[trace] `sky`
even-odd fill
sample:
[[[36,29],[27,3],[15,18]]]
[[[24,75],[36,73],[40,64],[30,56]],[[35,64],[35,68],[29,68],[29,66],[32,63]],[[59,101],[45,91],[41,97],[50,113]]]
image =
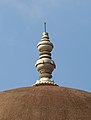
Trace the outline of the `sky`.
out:
[[[91,0],[0,0],[0,91],[23,87],[31,86],[36,82],[34,81],[39,80],[38,76],[40,76],[35,67],[35,64],[39,56],[39,53],[37,49],[37,44],[40,40],[42,35],[42,32],[44,32],[44,23],[46,20],[47,26],[47,32],[49,33],[50,41],[54,44],[54,48],[52,52],[52,58],[55,62],[56,64],[56,68],[53,73],[53,77],[52,80],[53,80],[60,86],[68,87],[70,88],[74,88],[91,92]]]

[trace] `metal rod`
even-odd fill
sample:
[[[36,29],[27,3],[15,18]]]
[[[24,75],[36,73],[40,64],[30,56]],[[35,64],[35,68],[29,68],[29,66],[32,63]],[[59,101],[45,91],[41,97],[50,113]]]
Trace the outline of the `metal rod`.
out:
[[[44,22],[44,29],[46,33],[46,22]]]

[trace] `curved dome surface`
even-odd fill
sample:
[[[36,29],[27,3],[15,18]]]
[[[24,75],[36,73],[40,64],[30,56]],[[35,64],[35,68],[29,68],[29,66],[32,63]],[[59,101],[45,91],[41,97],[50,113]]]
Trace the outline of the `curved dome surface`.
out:
[[[0,93],[0,120],[91,120],[91,93],[75,89],[63,87],[55,86],[50,86],[46,85],[48,86],[35,86],[31,87],[21,88],[5,91]]]

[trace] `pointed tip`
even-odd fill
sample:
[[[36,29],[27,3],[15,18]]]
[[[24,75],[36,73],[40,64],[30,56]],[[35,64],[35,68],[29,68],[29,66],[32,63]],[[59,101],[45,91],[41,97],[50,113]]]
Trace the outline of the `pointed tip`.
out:
[[[46,22],[44,22],[44,29],[46,33]]]

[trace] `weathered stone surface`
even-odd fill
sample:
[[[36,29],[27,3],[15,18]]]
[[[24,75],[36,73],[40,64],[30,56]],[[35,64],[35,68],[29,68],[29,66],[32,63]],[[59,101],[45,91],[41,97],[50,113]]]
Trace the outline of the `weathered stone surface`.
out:
[[[3,92],[0,93],[0,120],[91,120],[91,93],[75,89],[68,88],[56,86],[41,85],[43,86],[36,86],[23,88],[15,89]]]

